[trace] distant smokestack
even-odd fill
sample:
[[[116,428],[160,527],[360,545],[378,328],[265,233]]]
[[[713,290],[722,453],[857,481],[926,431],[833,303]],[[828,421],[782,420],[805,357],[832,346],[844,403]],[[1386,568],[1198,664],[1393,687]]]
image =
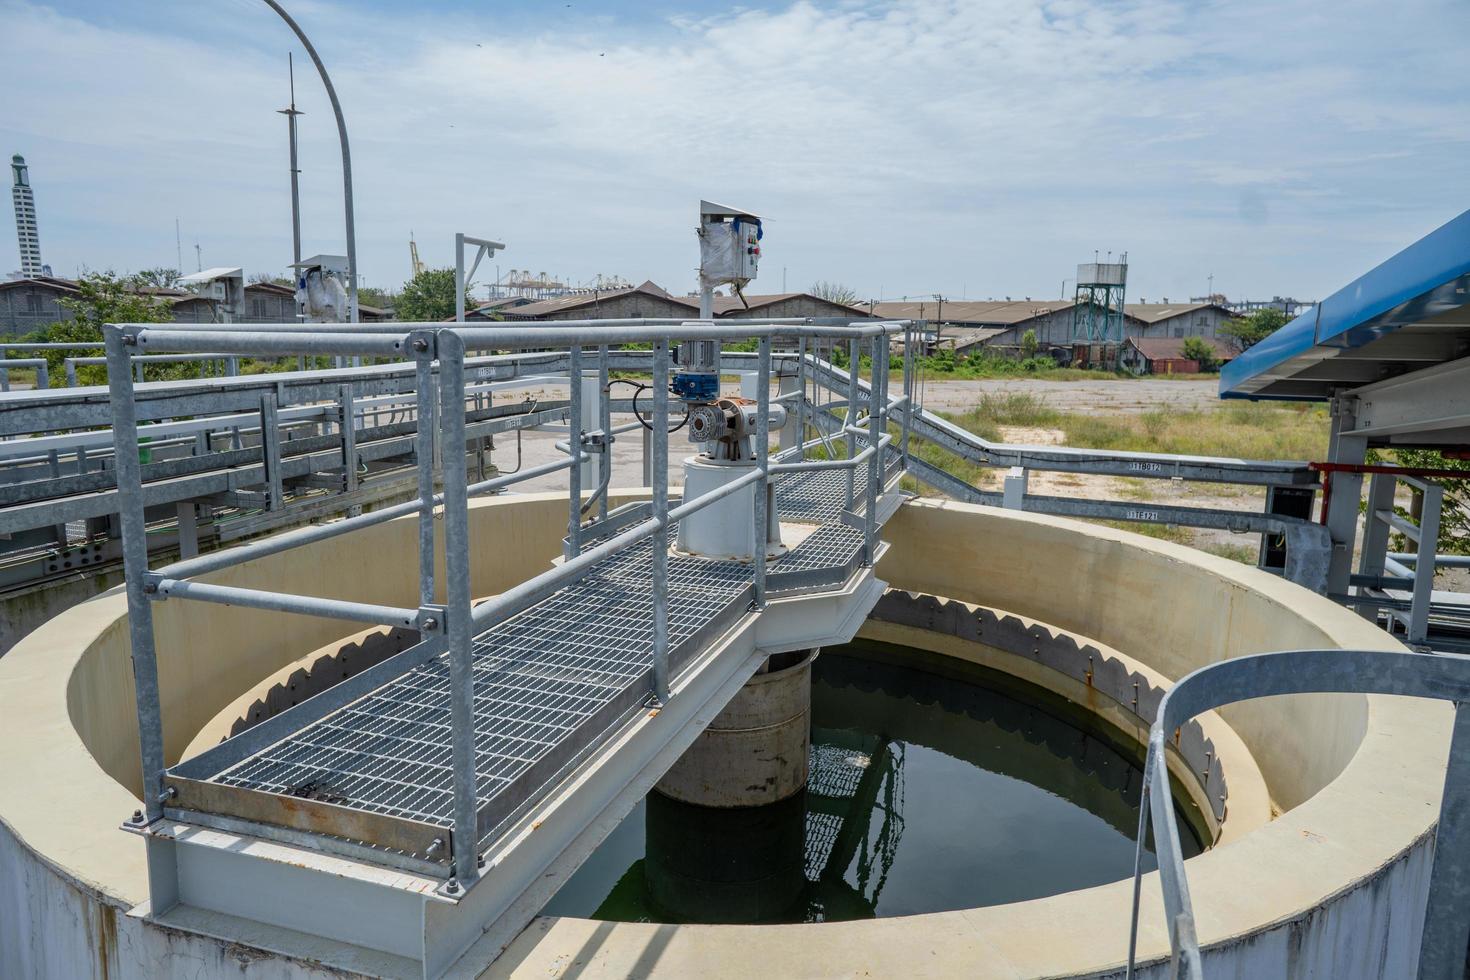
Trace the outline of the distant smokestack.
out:
[[[33,193],[29,183],[27,166],[23,157],[16,153],[12,158],[13,184],[12,193],[22,274],[29,277],[42,275],[44,271],[40,252]]]

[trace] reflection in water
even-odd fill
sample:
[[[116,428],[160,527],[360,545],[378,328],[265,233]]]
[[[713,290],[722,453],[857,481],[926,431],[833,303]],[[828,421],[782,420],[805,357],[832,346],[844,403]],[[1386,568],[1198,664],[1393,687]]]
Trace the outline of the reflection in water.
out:
[[[811,774],[807,791],[773,806],[741,809],[704,808],[650,793],[549,903],[546,913],[609,919],[675,922],[819,922],[899,915],[1019,901],[1117,880],[1131,873],[1141,774],[1139,753],[1116,744],[1085,710],[1013,679],[917,651],[856,644],[821,654],[813,668]],[[1198,842],[1185,833],[1186,857],[1198,852]],[[1197,825],[1198,815],[1183,811],[1183,826]]]

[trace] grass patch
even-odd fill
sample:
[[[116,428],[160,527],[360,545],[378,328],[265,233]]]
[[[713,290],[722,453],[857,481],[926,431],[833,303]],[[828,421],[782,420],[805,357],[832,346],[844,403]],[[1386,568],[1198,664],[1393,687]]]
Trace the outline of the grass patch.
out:
[[[1066,447],[1263,459],[1308,459],[1320,457],[1326,448],[1329,424],[1325,408],[1308,404],[1229,402],[1214,410],[1179,410],[1157,409],[1133,415],[1100,415],[1056,411],[1033,393],[985,394],[971,411],[948,416],[959,425],[993,440],[1000,426],[1029,426],[1061,429]]]
[[[1203,550],[1212,554],[1251,566],[1256,566],[1258,557],[1257,551],[1249,546],[1224,543],[1210,543],[1203,546]]]
[[[1175,525],[1109,520],[1096,520],[1091,522],[1157,539],[1188,546],[1193,545],[1193,535],[1190,529]]]

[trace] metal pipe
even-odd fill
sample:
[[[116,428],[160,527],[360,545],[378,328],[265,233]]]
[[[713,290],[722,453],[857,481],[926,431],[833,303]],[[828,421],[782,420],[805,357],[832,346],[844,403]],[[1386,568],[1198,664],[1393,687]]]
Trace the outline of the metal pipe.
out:
[[[217,585],[167,578],[154,580],[155,595],[167,598],[189,599],[227,605],[362,622],[385,626],[414,627],[418,610],[345,600],[279,593],[269,591]]]
[[[874,451],[869,458],[864,521],[864,564],[870,566],[874,563],[877,539],[877,501],[881,483],[882,461],[879,440],[881,435],[882,403],[881,356],[880,345],[883,340],[880,336],[872,341],[871,363],[872,377],[869,394],[869,412],[867,420],[867,442]]]
[[[859,368],[860,362],[860,350],[859,341],[854,338],[848,342],[849,368],[849,379],[848,402],[844,419],[844,430],[846,434],[846,458],[855,456],[856,447],[855,436],[850,427],[855,425],[860,386]],[[845,492],[845,506],[848,511],[852,510],[855,500],[855,472],[849,471],[846,481]]]
[[[798,458],[804,458],[805,452],[807,406],[806,391],[806,362],[808,338],[804,335],[798,339],[797,433],[798,453]]]
[[[669,525],[668,480],[669,348],[667,340],[657,339],[653,347],[653,404],[652,489],[653,523],[651,590],[653,695],[660,703],[667,703],[671,695],[669,655],[668,604],[668,529]]]
[[[285,355],[294,354],[353,354],[383,357],[399,357],[405,353],[405,334],[346,333],[251,330],[218,331],[188,330],[161,330],[151,324],[137,332],[137,345],[153,350]]]
[[[593,430],[584,433],[584,437],[615,435],[645,427],[641,421],[635,421],[623,423],[608,429]],[[572,452],[570,440],[558,440],[553,444],[555,449],[563,453],[569,454]],[[583,461],[590,459],[591,455],[584,450],[582,456]],[[550,427],[545,426],[537,428],[545,429]]]
[[[1434,559],[1434,564],[1439,567],[1470,567],[1470,556],[1463,555],[1435,554]],[[1388,557],[1403,563],[1413,565],[1419,561],[1419,556],[1414,553],[1389,553]]]
[[[788,326],[782,324],[736,321],[714,325],[693,323],[665,326],[606,326],[606,321],[592,321],[579,325],[559,320],[554,325],[525,327],[517,326],[452,328],[463,337],[468,350],[539,348],[567,346],[586,339],[588,326],[596,326],[599,340],[605,340],[608,344],[649,343],[659,340],[721,340],[759,338],[763,336],[796,338],[805,335],[828,335],[841,338],[864,339],[900,329],[897,324],[884,323],[862,326],[838,327]]]
[[[40,391],[49,387],[49,379],[47,373],[48,364],[44,358],[19,358],[13,359],[0,360],[0,391],[10,391],[10,369],[15,368],[33,368],[36,372],[36,379],[35,388]]]
[[[432,346],[426,338],[416,338],[425,341],[425,349],[420,352],[416,365],[415,467],[417,479],[418,499],[410,505],[418,514],[419,597],[421,606],[431,605],[435,600],[434,517],[434,452],[435,428],[432,424],[435,400]]]
[[[798,462],[770,464],[770,473],[780,474],[829,470],[854,470],[857,466],[867,462],[876,451],[870,446],[856,453],[853,457],[832,460],[816,459],[808,459]]]
[[[133,364],[202,362],[216,361],[228,357],[224,353],[209,352],[200,353],[154,354],[134,354],[130,359]],[[99,365],[106,364],[108,359],[104,356],[75,356],[63,359],[77,365]]]
[[[137,442],[136,408],[124,334],[114,327],[103,328],[112,381],[111,410],[128,613],[128,619],[139,735],[144,809],[149,823],[161,818],[165,760],[151,602],[145,591],[148,556],[147,534]]]
[[[464,251],[465,237],[464,233],[455,233],[456,262],[455,273],[455,302],[456,306],[455,319],[456,323],[465,323],[465,317],[464,282],[465,278],[464,261]]]
[[[420,532],[426,527],[423,515],[427,509],[427,532],[432,540],[433,526],[432,508],[425,509],[418,498],[332,523],[305,527],[249,542],[230,549],[171,564],[160,570],[160,574],[177,579],[190,578],[334,537],[339,535],[413,514],[420,514]],[[553,473],[572,465],[576,461],[569,459],[556,461],[470,485],[467,492],[472,496],[504,488],[513,484]],[[428,578],[421,578],[421,586],[427,581],[432,600],[432,563]],[[429,497],[433,507],[443,503],[443,494]]]
[[[348,265],[349,321],[357,321],[359,310],[357,284],[357,271],[352,177],[350,151],[344,116],[334,87],[325,67],[314,46],[303,30],[276,0],[264,0],[287,24],[297,36],[318,70],[331,104],[337,126],[342,159],[347,260]]]
[[[568,349],[569,413],[570,445],[576,448],[576,456],[581,457],[583,433],[582,424],[582,390],[581,349],[580,344],[573,343]],[[569,558],[580,552],[582,473],[582,467],[579,463],[568,470],[568,524],[564,556]]]
[[[759,365],[757,375],[757,424],[755,436],[755,458],[758,480],[754,494],[753,605],[756,609],[764,609],[766,597],[766,553],[768,542],[768,508],[770,501],[769,440],[771,337],[762,337],[759,342]]]
[[[612,476],[613,430],[611,420],[610,384],[609,371],[609,348],[607,344],[601,344],[598,349],[599,417],[598,422],[604,442],[599,462],[601,488],[598,519],[606,520],[609,508],[607,489],[611,482]]]
[[[459,327],[433,323],[273,325],[272,329],[241,330],[231,324],[208,330],[205,325],[189,324],[187,329],[160,324],[116,324],[138,331],[138,345],[155,350],[186,351],[216,350],[228,353],[297,353],[386,355],[400,350],[388,340],[419,327],[443,332],[452,330],[463,338],[467,350],[543,348],[566,346],[585,340],[587,328],[596,327],[599,340],[612,345],[670,340],[709,340],[817,336],[861,339],[889,334],[902,328],[902,321],[832,326],[813,326],[799,319],[790,324],[777,321],[730,321],[730,325],[679,323],[617,326],[615,321],[558,321],[546,326]]]
[[[465,454],[464,349],[457,336],[445,331],[438,339],[440,370],[441,417],[446,445],[457,450],[443,453],[441,467],[444,501],[444,531],[446,574],[447,622],[454,803],[454,871],[463,887],[477,878],[478,814],[474,719],[473,714],[475,682],[472,659],[473,632],[468,529],[468,498]]]

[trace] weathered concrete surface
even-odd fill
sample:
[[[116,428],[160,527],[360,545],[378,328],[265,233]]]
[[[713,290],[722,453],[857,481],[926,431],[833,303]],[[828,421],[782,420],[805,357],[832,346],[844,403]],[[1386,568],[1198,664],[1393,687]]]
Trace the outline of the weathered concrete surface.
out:
[[[120,564],[91,568],[77,572],[64,579],[37,584],[16,590],[0,598],[0,657],[29,633],[76,604],[122,583],[123,571]]]
[[[1224,713],[1258,762],[1275,799],[1292,808],[1276,821],[1188,862],[1201,936],[1218,976],[1369,977],[1407,975],[1411,966],[1449,730],[1448,708],[1400,699],[1320,696],[1242,706]],[[117,957],[96,957],[98,923],[147,897],[141,843],[116,826],[136,805],[137,751],[122,597],[109,595],[86,602],[34,632],[0,662],[0,976],[312,976],[310,937],[243,936],[253,948],[189,939],[116,915]],[[897,587],[1005,609],[1070,630],[1138,658],[1171,678],[1203,663],[1253,651],[1314,646],[1394,649],[1389,637],[1322,598],[1235,563],[1136,535],[1057,519],[946,503],[918,502],[906,505],[884,531],[893,546],[878,574]],[[490,972],[496,976],[758,975],[837,976],[1103,976],[1123,962],[1130,888],[1121,882],[1037,901],[984,909],[858,923],[768,927],[667,926],[539,919]],[[239,695],[308,651],[341,638],[340,623],[170,600],[156,607],[169,755],[176,758],[199,730]],[[214,582],[409,604],[416,590],[412,522],[402,522],[219,573]],[[558,551],[565,501],[550,495],[486,500],[475,505],[474,591],[492,594],[540,569]],[[1167,949],[1156,881],[1145,881],[1141,947],[1154,960]],[[258,951],[263,947],[291,950],[298,960]]]
[[[759,672],[745,685],[657,784],[656,790],[685,803],[708,807],[762,807],[785,799],[800,791],[807,784],[810,740],[810,702],[812,654],[780,670]]]

